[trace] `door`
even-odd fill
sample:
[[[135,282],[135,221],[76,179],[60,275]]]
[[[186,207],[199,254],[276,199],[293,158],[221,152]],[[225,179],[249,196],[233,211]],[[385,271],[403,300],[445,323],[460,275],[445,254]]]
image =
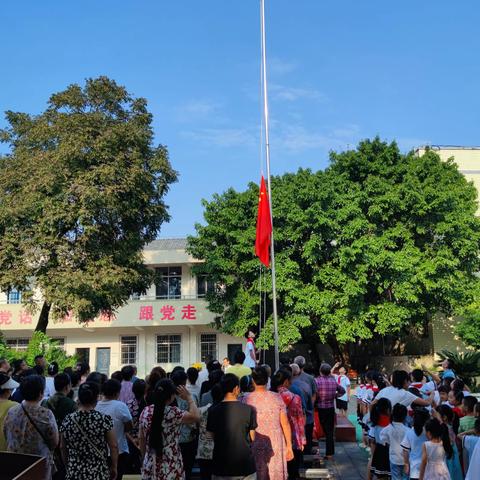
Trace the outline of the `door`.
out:
[[[84,363],[89,364],[90,356],[90,348],[76,348],[75,353],[78,359],[78,361]]]
[[[234,361],[234,357],[236,352],[242,350],[242,344],[228,344],[227,347],[227,352],[228,360],[229,358],[231,364],[233,365]]]
[[[96,371],[105,374],[109,377],[110,361],[110,348],[105,348],[97,348],[96,353]]]

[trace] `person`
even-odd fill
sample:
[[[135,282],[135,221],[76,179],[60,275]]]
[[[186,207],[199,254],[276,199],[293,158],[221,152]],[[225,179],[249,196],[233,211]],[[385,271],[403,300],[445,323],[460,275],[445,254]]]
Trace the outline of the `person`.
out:
[[[77,411],[67,416],[60,427],[62,456],[66,465],[66,480],[108,480],[116,478],[117,472],[118,447],[112,418],[96,410],[99,393],[99,386],[94,383],[86,382],[79,386],[78,397],[79,407]],[[110,464],[108,459],[110,454]]]
[[[240,350],[236,350],[234,357],[234,364],[229,366],[226,370],[226,373],[236,374],[240,381],[242,377],[251,375],[252,370],[249,366],[245,365],[245,359],[246,357],[244,352]]]
[[[222,361],[222,370],[223,370],[225,374],[227,369],[230,365],[230,361],[228,357],[224,357]]]
[[[465,480],[478,480],[480,477],[480,442],[477,443],[471,456],[469,465],[468,470],[466,474]]]
[[[239,383],[240,387],[240,393],[237,400],[242,401],[249,394],[254,391],[255,388],[253,382],[251,375],[247,376],[244,376],[241,378]]]
[[[181,451],[185,476],[186,480],[190,480],[195,459],[196,449],[196,432],[195,425],[191,424],[185,424],[181,426],[179,442]],[[178,370],[171,374],[171,379],[175,386],[178,387],[186,388],[187,379],[187,375],[184,370]],[[188,402],[178,395],[176,397],[176,404],[179,409],[184,412],[189,410],[189,406]],[[190,396],[198,407],[198,399],[192,395]],[[220,369],[218,372],[223,373]]]
[[[16,453],[38,455],[46,458],[45,470],[41,478],[50,480],[55,471],[53,457],[53,451],[58,444],[59,440],[58,428],[53,413],[40,405],[44,395],[45,383],[44,377],[32,374],[24,379],[19,388],[22,394],[23,399],[22,403],[9,409],[4,422],[4,432],[8,451]]]
[[[6,442],[4,432],[3,430],[5,418],[9,410],[13,407],[18,405],[17,402],[11,401],[10,398],[13,391],[14,390],[19,387],[19,383],[14,380],[4,373],[4,372],[0,372],[0,451],[6,451]]]
[[[245,350],[245,358],[244,365],[252,369],[256,367],[257,361],[255,342],[255,334],[252,330],[248,330],[245,336],[247,340]]]
[[[199,399],[200,397],[200,393],[201,387],[198,383],[199,372],[196,367],[191,367],[186,370],[187,378],[187,382],[186,389],[191,393],[192,397]]]
[[[155,388],[157,384],[160,380],[165,379],[167,375],[164,369],[159,366],[155,366],[157,367],[153,367],[146,379],[147,386],[146,391],[145,398],[147,405],[153,404],[154,400],[155,393]]]
[[[390,477],[390,469],[389,446],[385,444],[382,438],[382,432],[390,423],[390,417],[392,410],[391,402],[385,398],[379,400],[372,408],[370,418],[370,422],[371,426],[368,435],[370,441],[371,451],[371,457],[369,467],[370,472],[380,478],[387,476]]]
[[[305,416],[302,407],[302,401],[300,397],[289,390],[291,383],[292,371],[282,368],[275,373],[272,379],[271,390],[279,394],[284,402],[287,410],[287,415],[292,433],[292,445],[294,458],[287,463],[287,468],[289,477],[294,479],[299,478],[299,469],[303,462],[303,451],[306,444],[305,429]]]
[[[209,390],[204,392],[201,397],[200,402],[200,406],[204,406],[212,403],[212,399],[211,390],[215,384],[219,383],[224,374],[224,372],[220,369],[216,369],[211,372],[209,376],[209,382],[208,380]],[[203,385],[207,384],[205,381]],[[193,398],[197,401],[198,403],[197,399]]]
[[[473,429],[475,424],[476,419],[475,412],[475,407],[478,402],[476,398],[470,395],[471,396],[464,397],[462,401],[462,412],[464,415],[459,421],[459,428],[458,433],[462,433],[467,431]]]
[[[335,410],[334,403],[335,399],[342,396],[346,393],[343,387],[335,381],[335,379],[331,374],[331,367],[328,363],[323,363],[320,368],[320,376],[316,379],[317,395],[317,405],[319,420],[324,432],[326,446],[325,459],[328,460],[332,459],[335,452],[334,432],[335,424]]]
[[[34,368],[35,368],[39,369],[36,371],[40,372],[40,370],[44,373],[47,367],[47,363],[45,358],[43,354],[39,354],[34,357]]]
[[[45,387],[44,398],[47,399],[54,395],[56,391],[54,384],[54,378],[59,372],[58,362],[52,361],[47,369],[47,375],[48,375],[45,379]]]
[[[146,389],[146,381],[138,379],[133,382],[132,391],[135,397],[127,402],[127,407],[132,417],[132,429],[128,432],[126,432],[129,450],[128,473],[136,474],[140,473],[141,464],[138,435],[139,437],[139,419],[142,412],[146,405],[145,395]]]
[[[78,362],[76,366],[76,370],[80,376],[79,386],[87,381],[87,378],[90,373],[90,367],[88,363],[84,362]]]
[[[314,405],[312,399],[311,388],[309,384],[300,379],[301,371],[300,367],[295,362],[289,366],[292,371],[292,379],[290,389],[292,392],[300,395],[302,399],[302,406],[306,415],[305,430],[306,444],[303,453],[306,454],[310,454],[312,446],[308,443],[310,436],[310,429],[313,432],[314,419]],[[313,440],[313,433],[312,434],[312,442]]]
[[[18,382],[19,382],[19,376],[21,376],[24,371],[28,369],[28,366],[24,359],[17,359],[12,361],[12,368],[13,370],[12,375],[12,379]]]
[[[457,443],[457,437],[455,433],[455,427],[454,425],[458,420],[452,409],[447,405],[440,405],[433,414],[447,429],[453,453],[450,457],[446,459],[447,466],[451,479],[452,480],[463,480],[463,475]]]
[[[477,418],[475,422],[474,429],[472,434],[463,436],[462,442],[463,452],[463,463],[465,471],[468,472],[471,461],[472,456],[477,444],[479,443],[480,437],[480,418]]]
[[[200,408],[200,420],[199,427],[198,444],[196,458],[200,468],[200,480],[211,480],[212,474],[212,463],[214,444],[212,435],[208,433],[207,428],[208,416],[211,409],[223,400],[224,395],[220,384],[215,384],[211,390],[213,403]]]
[[[257,429],[252,446],[257,472],[257,476],[259,480],[273,479],[280,480],[288,478],[287,461],[294,459],[292,444],[292,435],[284,403],[279,394],[267,390],[268,373],[264,367],[255,367],[252,372],[252,377],[255,388],[254,392],[250,393],[243,401],[255,409],[257,414]]]
[[[407,408],[403,405],[397,404],[393,407],[392,414],[392,422],[384,428],[380,433],[379,439],[381,443],[388,446],[389,452],[390,472],[392,480],[405,480],[405,470],[404,466],[405,464],[401,444],[408,430],[408,429],[405,425],[405,421],[408,413]]]
[[[142,471],[142,480],[184,480],[184,473],[182,457],[179,445],[180,428],[184,424],[194,424],[200,420],[198,408],[187,389],[181,386],[176,388],[171,379],[162,379],[156,385],[153,397],[154,403],[145,408],[140,417],[139,446],[143,458]],[[174,405],[176,394],[188,403],[189,411],[182,411]]]
[[[124,402],[119,400],[121,389],[121,384],[117,380],[109,379],[103,384],[102,388],[103,400],[99,401],[95,408],[97,411],[112,418],[113,422],[113,427],[118,447],[117,479],[122,480],[123,476],[126,472],[129,456],[129,451],[126,433],[132,429],[132,417],[128,408]]]
[[[347,369],[339,363],[334,365],[333,372],[338,371],[338,375],[335,376],[337,383],[343,387],[346,393],[342,396],[336,399],[336,406],[342,416],[346,417],[348,410],[348,404],[350,396],[351,388],[351,384],[350,380],[347,375]]]
[[[11,368],[11,366],[9,362],[6,358],[0,358],[0,373],[8,374],[10,372]]]
[[[448,402],[448,395],[451,389],[448,386],[444,385],[440,385],[437,390],[440,398],[440,405],[449,403]]]
[[[418,480],[420,475],[420,468],[422,460],[423,446],[427,439],[424,426],[431,416],[425,408],[415,409],[413,416],[413,424],[412,428],[408,430],[401,444],[403,450],[405,473],[410,480]]]
[[[452,446],[447,432],[438,419],[432,418],[426,422],[425,429],[428,440],[423,444],[422,460],[420,468],[420,473],[419,480],[451,480],[446,462],[446,458],[450,458],[453,454]]]
[[[201,385],[200,394],[200,400],[205,393],[211,390],[212,386],[217,382],[220,377],[216,377],[212,381],[212,374],[221,376],[223,373],[220,362],[217,360],[212,360],[208,362],[206,367],[208,372],[208,376],[207,380],[203,381]],[[221,372],[217,374],[213,373],[217,371]]]
[[[317,387],[316,382],[313,376],[306,373],[305,371],[306,361],[303,356],[295,356],[294,362],[300,369],[300,374],[296,378],[296,384],[297,386],[299,381],[305,383],[310,389],[312,411],[308,409],[306,417],[305,431],[306,441],[306,445],[304,451],[304,453],[308,455],[312,453],[314,424],[313,405],[314,407],[317,394]]]
[[[407,372],[403,370],[397,370],[392,373],[392,385],[384,388],[378,392],[372,404],[382,398],[387,398],[393,406],[398,403],[402,404],[408,408],[413,404],[417,406],[431,406],[434,400],[434,392],[431,393],[427,400],[417,396],[408,390],[409,384],[409,376]]]
[[[212,458],[212,467],[213,479],[224,480],[232,479],[239,480],[253,480],[257,479],[255,461],[251,446],[256,437],[255,430],[257,426],[257,417],[255,408],[247,404],[238,401],[240,390],[238,377],[234,374],[228,373],[219,381],[224,400],[212,407],[208,415],[206,430],[212,435],[214,442]],[[279,479],[283,478],[274,476],[270,479]],[[266,477],[257,477],[261,479]]]
[[[126,404],[135,397],[132,391],[133,384],[132,379],[135,373],[134,367],[130,365],[125,365],[127,366],[122,367],[121,372],[122,377],[121,384],[121,389],[120,393],[119,400]]]
[[[42,406],[51,410],[54,415],[58,427],[60,427],[66,416],[76,411],[77,407],[76,403],[68,396],[71,390],[71,381],[69,375],[65,373],[59,373],[54,378],[54,385],[55,393],[47,399],[43,401]]]
[[[448,395],[448,401],[447,405],[452,408],[453,412],[456,414],[459,419],[461,419],[464,415],[462,408],[462,404],[463,402],[464,396],[463,392],[451,390]]]

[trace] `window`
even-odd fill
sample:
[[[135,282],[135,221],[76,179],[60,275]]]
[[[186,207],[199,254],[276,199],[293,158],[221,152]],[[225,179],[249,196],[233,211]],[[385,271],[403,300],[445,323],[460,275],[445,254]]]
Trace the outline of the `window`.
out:
[[[79,362],[83,362],[89,364],[90,352],[90,348],[75,348],[75,353],[77,357]]]
[[[200,334],[200,348],[201,360],[204,361],[208,357],[215,359],[217,358],[217,334]]]
[[[157,335],[157,363],[181,363],[181,335]]]
[[[53,337],[50,339],[56,342],[57,349],[58,348],[64,350],[65,350],[65,338],[61,337]]]
[[[137,364],[137,336],[121,336],[121,364],[126,365]]]
[[[14,338],[12,339],[6,339],[7,346],[14,349],[21,351],[26,351],[28,346],[29,340],[28,338]]]
[[[197,296],[200,297],[205,297],[207,293],[214,293],[215,291],[215,283],[205,275],[201,275],[197,277]]]
[[[164,267],[156,268],[156,299],[177,299],[181,298],[181,288],[182,266],[171,266],[169,267]]]
[[[7,296],[7,303],[10,304],[19,304],[21,300],[21,292],[14,288],[8,291]]]

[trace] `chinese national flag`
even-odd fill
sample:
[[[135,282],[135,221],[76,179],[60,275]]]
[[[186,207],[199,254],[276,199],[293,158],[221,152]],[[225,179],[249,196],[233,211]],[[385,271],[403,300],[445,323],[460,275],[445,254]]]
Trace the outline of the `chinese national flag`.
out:
[[[269,200],[264,178],[262,175],[261,179],[258,209],[256,232],[255,253],[263,264],[268,267],[270,266],[270,251],[272,228]]]

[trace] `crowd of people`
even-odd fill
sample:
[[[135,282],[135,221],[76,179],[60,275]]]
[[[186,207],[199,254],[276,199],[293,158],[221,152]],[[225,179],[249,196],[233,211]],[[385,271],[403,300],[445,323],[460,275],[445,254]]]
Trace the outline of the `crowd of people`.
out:
[[[5,360],[0,360],[0,450],[39,455],[47,459],[44,479],[93,480],[121,479],[126,474],[141,474],[141,479],[164,480],[191,479],[195,463],[199,467],[201,480],[295,480],[299,478],[305,455],[321,453],[314,446],[314,430],[322,430],[325,441],[324,460],[329,463],[335,456],[335,425],[337,416],[347,416],[351,386],[346,369],[340,365],[321,364],[318,376],[313,375],[302,356],[284,364],[274,373],[268,365],[255,365],[247,343],[246,352],[237,351],[232,362],[209,359],[205,368],[177,366],[167,373],[158,365],[143,379],[138,378],[135,366],[125,366],[109,378],[98,372],[90,372],[89,366],[83,363],[61,372],[54,362],[47,366],[43,356],[37,356],[33,369],[20,360],[11,365]],[[358,419],[363,428],[366,448],[370,449],[369,478],[461,480],[466,472],[468,480],[480,479],[480,406],[449,365],[445,364],[442,378],[425,370],[395,371],[389,376],[375,371],[366,371],[363,383],[356,388]]]

